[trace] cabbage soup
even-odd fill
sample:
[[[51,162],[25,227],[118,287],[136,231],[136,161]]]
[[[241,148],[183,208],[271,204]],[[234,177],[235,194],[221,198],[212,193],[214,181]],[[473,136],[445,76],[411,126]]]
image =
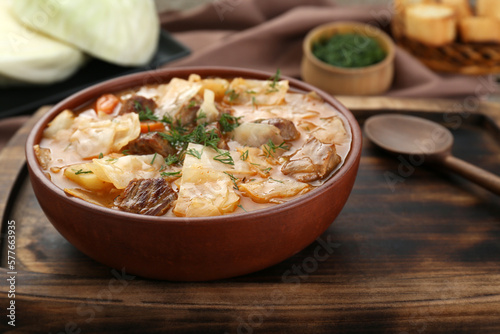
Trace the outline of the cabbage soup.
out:
[[[187,79],[175,78],[164,84],[144,86],[116,93],[105,94],[78,110],[64,110],[53,119],[45,129],[40,144],[34,147],[39,164],[49,178],[69,195],[104,207],[145,215],[188,217],[199,217],[248,212],[283,203],[307,193],[322,184],[341,167],[349,151],[351,143],[351,131],[342,114],[316,94],[292,91],[287,80],[281,80],[278,73],[269,80],[206,78],[193,74]]]

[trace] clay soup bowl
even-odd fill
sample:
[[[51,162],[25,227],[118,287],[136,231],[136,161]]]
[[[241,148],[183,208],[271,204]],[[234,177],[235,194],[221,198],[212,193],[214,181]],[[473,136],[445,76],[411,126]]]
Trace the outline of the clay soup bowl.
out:
[[[345,117],[352,132],[352,147],[342,167],[322,186],[294,200],[268,208],[247,213],[200,218],[160,217],[144,216],[101,207],[67,195],[47,178],[37,162],[32,146],[40,142],[43,130],[56,115],[66,109],[74,109],[87,103],[105,93],[114,92],[147,84],[165,83],[174,77],[187,78],[193,72],[203,77],[214,76],[226,78],[240,77],[263,80],[272,77],[272,73],[237,68],[191,67],[144,72],[121,77],[98,84],[73,95],[53,107],[34,127],[27,140],[26,149],[27,162],[31,180],[35,194],[48,219],[61,234],[78,249],[97,261],[128,273],[150,278],[186,281],[214,280],[251,273],[281,262],[309,245],[328,228],[340,212],[347,200],[356,177],[361,151],[361,131],[353,115],[333,97],[308,84],[288,77],[291,89],[307,92],[315,91],[328,103],[335,107]]]

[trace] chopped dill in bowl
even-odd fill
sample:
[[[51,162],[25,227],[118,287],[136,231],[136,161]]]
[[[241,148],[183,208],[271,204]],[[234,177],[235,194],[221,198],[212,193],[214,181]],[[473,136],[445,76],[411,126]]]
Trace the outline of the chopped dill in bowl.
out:
[[[383,60],[386,56],[386,51],[382,48],[377,40],[371,37],[358,34],[336,34],[329,38],[322,39],[313,44],[312,53],[319,59],[324,62],[334,66],[348,68],[358,68],[373,65]]]

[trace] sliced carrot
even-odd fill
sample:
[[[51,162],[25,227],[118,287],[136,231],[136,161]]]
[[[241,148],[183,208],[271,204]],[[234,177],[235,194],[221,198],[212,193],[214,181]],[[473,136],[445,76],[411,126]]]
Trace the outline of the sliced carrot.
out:
[[[119,98],[112,94],[103,94],[96,102],[96,109],[98,112],[101,111],[108,114],[111,114],[119,102]]]
[[[164,124],[161,122],[141,122],[141,133],[153,132],[157,132],[162,131],[165,129]]]

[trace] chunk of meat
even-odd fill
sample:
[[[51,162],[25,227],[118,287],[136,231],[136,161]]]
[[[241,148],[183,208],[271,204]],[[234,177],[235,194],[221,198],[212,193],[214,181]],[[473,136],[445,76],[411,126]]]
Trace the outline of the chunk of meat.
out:
[[[121,210],[129,212],[147,215],[159,216],[164,214],[172,207],[173,203],[177,198],[177,194],[165,180],[161,178],[157,178],[155,179],[133,179],[125,189],[123,193],[115,199],[115,205]]]
[[[195,96],[187,103],[182,106],[179,112],[179,119],[182,126],[186,126],[195,123],[197,119],[197,114],[203,101],[199,98],[200,97]]]
[[[122,106],[120,110],[120,114],[133,113],[131,112],[139,113],[140,111],[147,112],[148,108],[152,113],[157,107],[156,102],[152,99],[147,98],[140,95],[134,95],[123,102]]]
[[[322,179],[329,175],[341,161],[341,158],[336,153],[335,145],[328,145],[322,143],[314,137],[311,137],[303,146],[290,156],[288,161],[284,163],[281,169],[283,174],[292,176],[299,181],[304,182],[309,182]]]
[[[133,154],[144,155],[157,153],[164,157],[177,153],[175,149],[167,140],[163,138],[156,132],[149,132],[147,133],[141,133],[138,138],[130,142],[125,148],[128,154]]]
[[[291,120],[280,118],[271,118],[269,119],[260,119],[254,122],[256,123],[267,124],[272,125],[276,127],[280,130],[280,134],[284,141],[292,141],[298,139],[300,136],[300,132],[298,132],[294,124]]]

